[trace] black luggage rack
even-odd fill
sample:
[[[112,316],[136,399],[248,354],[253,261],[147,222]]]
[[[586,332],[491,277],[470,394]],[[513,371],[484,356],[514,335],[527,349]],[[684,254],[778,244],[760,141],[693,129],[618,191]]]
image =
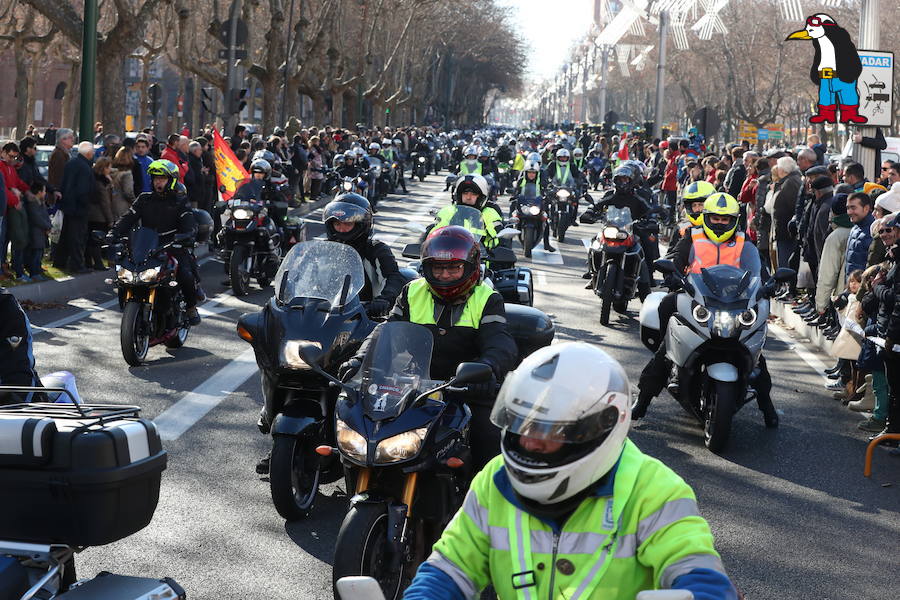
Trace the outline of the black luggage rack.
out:
[[[89,404],[79,403],[68,389],[59,387],[48,387],[14,386],[0,385],[0,393],[55,393],[67,395],[71,402],[64,403],[46,402],[17,403],[0,407],[0,414],[12,414],[39,417],[48,417],[56,419],[66,419],[91,420],[81,426],[88,427],[95,425],[101,425],[109,421],[130,417],[137,418],[141,410],[139,406],[129,405]]]

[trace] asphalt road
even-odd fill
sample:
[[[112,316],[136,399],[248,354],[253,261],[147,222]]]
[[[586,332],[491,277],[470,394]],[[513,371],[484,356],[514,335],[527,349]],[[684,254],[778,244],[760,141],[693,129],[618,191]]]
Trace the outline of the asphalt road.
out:
[[[267,481],[254,472],[255,461],[267,451],[268,440],[254,426],[262,400],[252,351],[234,332],[237,317],[262,305],[272,294],[271,288],[257,289],[241,300],[224,290],[222,264],[210,259],[201,268],[210,301],[204,307],[204,320],[181,350],[151,349],[147,366],[128,368],[119,351],[119,313],[110,291],[101,289],[62,308],[35,311],[29,315],[36,326],[35,352],[40,373],[66,369],[76,374],[81,395],[89,402],[138,404],[161,425],[170,459],[153,523],[138,534],[108,546],[87,549],[77,559],[80,577],[102,571],[177,579],[194,599],[331,599],[331,563],[334,540],[347,505],[340,485],[323,486],[311,519],[286,524],[272,507]],[[720,457],[704,449],[700,427],[667,396],[659,397],[630,437],[645,451],[670,465],[694,488],[730,575],[749,599],[867,599],[899,597],[897,541],[900,537],[900,459],[877,450],[872,479],[862,477],[865,437],[855,429],[857,419],[822,389],[823,379],[789,344],[771,335],[766,350],[774,385],[773,398],[783,417],[780,429],[767,431],[754,404],[746,405],[736,417],[729,449]],[[599,226],[574,227],[559,254],[535,253],[534,259],[518,263],[535,269],[536,306],[554,317],[558,340],[580,340],[600,345],[623,363],[634,383],[650,355],[637,338],[637,300],[628,315],[613,315],[609,328],[599,325],[599,301],[581,280],[587,244]],[[410,194],[384,201],[376,218],[376,233],[398,252],[416,237],[409,222],[430,223],[428,211],[446,204],[442,175],[409,186]],[[323,234],[319,211],[308,216],[312,238]]]

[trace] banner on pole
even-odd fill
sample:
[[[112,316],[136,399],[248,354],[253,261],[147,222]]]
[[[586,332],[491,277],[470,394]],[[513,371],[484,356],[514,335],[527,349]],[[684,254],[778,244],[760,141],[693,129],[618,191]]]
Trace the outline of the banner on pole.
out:
[[[214,155],[217,183],[222,201],[230,200],[240,185],[250,178],[249,174],[227,143],[217,130],[214,130]]]

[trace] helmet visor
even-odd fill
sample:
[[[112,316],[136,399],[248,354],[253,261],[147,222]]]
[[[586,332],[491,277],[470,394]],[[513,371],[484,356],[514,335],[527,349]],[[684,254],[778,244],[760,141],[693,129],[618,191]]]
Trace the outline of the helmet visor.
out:
[[[611,404],[607,406],[606,397],[599,399],[593,408],[598,410],[571,421],[548,420],[547,415],[557,411],[551,404],[559,404],[560,397],[549,398],[545,397],[527,407],[519,404],[512,406],[505,402],[496,402],[491,415],[491,422],[501,429],[518,436],[556,443],[567,444],[578,444],[603,439],[611,432],[621,416],[618,408]]]
[[[472,252],[475,245],[474,237],[469,234],[468,239],[465,235],[455,236],[445,236],[429,237],[424,243],[422,249],[422,261],[463,261],[468,263],[472,263]]]
[[[326,223],[330,220],[334,220],[346,223],[362,223],[367,221],[369,217],[369,212],[363,208],[352,203],[335,201],[328,204],[323,213],[323,222]]]

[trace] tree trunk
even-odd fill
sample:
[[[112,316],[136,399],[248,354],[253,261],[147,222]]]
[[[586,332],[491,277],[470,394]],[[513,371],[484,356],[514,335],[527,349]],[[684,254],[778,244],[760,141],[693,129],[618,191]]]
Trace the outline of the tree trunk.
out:
[[[101,120],[104,124],[104,130],[110,132],[121,132],[125,130],[125,101],[124,62],[127,48],[119,44],[108,43],[98,44],[97,79],[98,86],[101,91],[98,96],[100,112],[98,116],[95,101],[94,114],[94,120]]]
[[[272,133],[279,119],[280,99],[280,89],[279,82],[280,78],[276,76],[267,76],[259,83],[262,88],[262,130],[268,135]]]
[[[324,119],[326,112],[326,107],[324,99],[320,94],[315,94],[311,97],[312,103],[312,118],[313,124],[318,125],[324,124]]]
[[[205,124],[200,122],[201,98],[202,81],[197,77],[193,77],[194,81],[191,108],[192,108],[189,123],[192,134],[197,137]]]
[[[330,121],[334,127],[344,127],[343,115],[344,101],[343,91],[333,92],[332,93],[332,113]]]
[[[29,64],[28,59],[30,54],[25,51],[21,44],[16,41],[13,46],[15,57],[15,65],[16,79],[15,84],[16,106],[16,137],[22,137],[27,125],[28,115],[28,94],[29,82],[28,71]]]
[[[385,113],[384,111],[385,107],[383,103],[379,100],[372,99],[371,102],[372,106],[373,122],[373,127],[384,127],[385,123]]]

